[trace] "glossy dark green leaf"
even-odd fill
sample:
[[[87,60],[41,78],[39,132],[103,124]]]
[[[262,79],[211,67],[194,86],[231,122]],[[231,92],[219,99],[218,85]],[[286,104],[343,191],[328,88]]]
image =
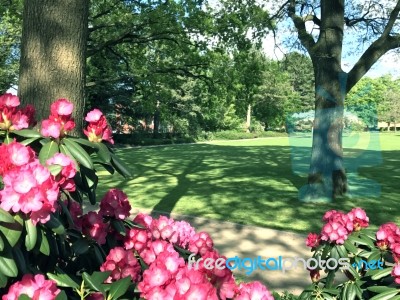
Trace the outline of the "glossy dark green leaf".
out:
[[[119,160],[115,154],[111,154],[111,162],[116,171],[124,177],[127,178],[132,176],[130,172],[127,168],[125,168],[124,164]]]
[[[368,272],[367,274],[370,275],[373,280],[377,280],[387,276],[391,274],[393,268],[392,267],[388,267],[388,268],[381,269],[369,271]]]
[[[397,290],[398,292],[398,289],[389,287],[387,286],[370,286],[366,288],[368,289],[367,290],[371,291],[375,293],[381,293],[390,291],[394,291]]]
[[[34,142],[40,138],[34,137],[32,138],[25,139],[19,143],[21,143],[21,144],[26,146]]]
[[[92,290],[104,293],[105,291],[103,285],[104,282],[108,277],[110,273],[111,272],[104,273],[104,274],[100,272],[95,272],[98,274],[89,275],[88,273],[84,272],[82,275],[82,277],[86,285],[87,286]]]
[[[17,134],[16,135],[28,138],[38,138],[42,137],[40,133],[38,131],[29,129],[21,129],[23,130],[19,130],[13,131],[13,134]]]
[[[61,291],[57,296],[55,299],[56,300],[68,300],[68,298],[65,292],[66,291]]]
[[[92,169],[94,169],[94,167],[91,159],[87,152],[77,143],[71,139],[65,138],[64,137],[63,142],[67,147],[69,151],[78,162],[87,168]]]
[[[344,246],[347,250],[348,251],[354,254],[357,254],[359,251],[359,249],[355,246],[348,240],[347,239],[344,243]]]
[[[55,164],[56,165],[52,165],[46,166],[47,168],[53,176],[56,176],[62,171],[63,167],[59,165]]]
[[[110,287],[109,294],[109,298],[112,299],[117,299],[125,294],[129,287],[132,282],[131,277],[128,277],[124,278],[112,283]]]
[[[11,223],[15,223],[15,219],[13,217],[10,213],[6,211],[1,208],[0,209],[0,222]]]
[[[50,229],[54,232],[59,235],[61,235],[65,234],[65,229],[61,222],[53,215],[50,215],[50,220],[44,224],[45,226],[46,227]]]
[[[56,282],[57,286],[64,287],[70,287],[74,289],[80,288],[79,287],[79,285],[67,274],[57,274],[47,273],[47,277],[52,280]]]
[[[30,251],[35,247],[37,239],[37,230],[35,224],[34,226],[31,219],[27,219],[24,223],[25,223],[26,234],[25,239],[25,245],[27,250]]]
[[[47,256],[51,255],[50,254],[50,247],[49,242],[46,235],[45,231],[41,229],[39,229],[38,239],[38,243],[40,243],[39,250],[41,253]],[[53,247],[53,250],[58,250],[56,246],[56,244],[54,249]]]
[[[13,257],[16,264],[21,273],[24,274],[28,273],[27,265],[23,253],[20,248],[13,248]]]
[[[126,235],[126,229],[124,225],[123,221],[119,220],[112,220],[111,223],[112,227],[119,233],[124,236]]]
[[[90,248],[90,244],[89,243],[85,238],[80,238],[82,239],[79,239],[72,244],[72,248],[77,255],[81,255],[88,252],[89,248]]]
[[[0,267],[1,265],[0,272],[3,274],[8,277],[17,277],[18,273],[18,269],[13,256],[10,250],[8,248],[6,252],[5,250],[0,256]]]
[[[39,160],[41,164],[45,165],[45,162],[50,158],[54,156],[54,154],[58,153],[59,152],[59,148],[58,143],[52,140],[43,146],[39,153]]]
[[[102,143],[97,143],[98,150],[97,153],[98,157],[105,163],[109,163],[111,160],[111,154],[107,146]]]
[[[11,247],[13,247],[16,245],[20,238],[23,230],[23,225],[22,227],[23,220],[17,215],[16,215],[14,220],[17,222],[13,223],[6,223],[0,222],[0,230],[3,234],[3,238],[7,239],[7,240]]]
[[[396,291],[389,291],[378,294],[368,300],[388,300],[392,298],[397,295],[400,291],[399,289],[394,290]]]

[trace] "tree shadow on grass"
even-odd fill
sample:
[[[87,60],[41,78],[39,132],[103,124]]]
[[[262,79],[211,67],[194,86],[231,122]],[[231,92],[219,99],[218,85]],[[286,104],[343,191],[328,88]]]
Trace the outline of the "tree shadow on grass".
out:
[[[397,204],[399,189],[395,178],[400,178],[399,151],[382,151],[383,165],[360,167],[355,171],[360,177],[376,181],[381,187],[381,196],[356,196],[339,199],[331,203],[301,203],[298,199],[298,189],[306,183],[306,173],[294,172],[291,157],[292,151],[298,151],[304,156],[309,156],[310,148],[293,149],[288,146],[264,145],[266,146],[250,145],[233,146],[204,144],[122,150],[118,155],[124,162],[133,168],[134,178],[127,181],[109,179],[102,188],[116,187],[125,191],[129,196],[134,207],[140,207],[169,214],[173,212],[179,214],[193,215],[245,224],[249,224],[279,229],[289,229],[303,233],[310,230],[319,231],[321,226],[321,217],[326,210],[334,209],[347,211],[356,206],[365,208],[373,224],[379,225],[390,220],[400,222],[400,208]],[[372,159],[377,154],[372,151],[363,151],[363,155]],[[360,188],[368,193],[368,184]],[[348,158],[347,163],[350,165],[355,162]],[[307,165],[300,157],[299,163]]]

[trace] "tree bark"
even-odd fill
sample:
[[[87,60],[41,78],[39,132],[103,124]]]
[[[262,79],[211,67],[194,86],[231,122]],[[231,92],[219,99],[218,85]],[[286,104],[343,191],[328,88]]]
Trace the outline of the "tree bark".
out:
[[[342,135],[343,123],[344,101],[346,93],[347,75],[341,70],[341,57],[343,37],[344,0],[333,1],[329,0],[321,0],[321,21],[320,34],[317,43],[310,48],[315,76],[315,114],[313,134],[312,150],[307,189],[302,198],[303,201],[329,201],[346,193],[347,189],[347,180],[343,163]]]
[[[38,120],[46,119],[49,114],[51,103],[60,98],[65,98],[74,103],[74,110],[73,114],[76,124],[75,134],[81,134],[83,126],[85,74],[87,37],[88,31],[88,20],[89,0],[25,0],[24,4],[19,83],[18,91],[22,104],[31,104],[35,106]]]

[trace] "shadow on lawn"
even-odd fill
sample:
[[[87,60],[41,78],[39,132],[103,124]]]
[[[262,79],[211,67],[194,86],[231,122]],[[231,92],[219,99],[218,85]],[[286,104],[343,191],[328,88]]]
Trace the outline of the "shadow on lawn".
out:
[[[288,229],[293,220],[303,228],[294,228],[295,231],[319,230],[321,226],[321,217],[326,210],[331,209],[349,210],[356,206],[363,207],[368,213],[373,224],[379,225],[390,220],[400,223],[400,210],[397,200],[399,194],[398,181],[400,177],[400,159],[398,151],[381,151],[384,164],[371,167],[372,163],[363,167],[359,163],[357,170],[351,167],[354,162],[351,158],[345,161],[352,171],[358,171],[361,176],[377,183],[383,192],[379,195],[368,195],[369,184],[355,186],[359,190],[352,198],[346,197],[331,203],[312,204],[298,202],[298,189],[305,184],[307,173],[293,172],[290,147],[269,145],[265,146],[232,146],[204,144],[133,149],[119,151],[118,156],[132,168],[134,178],[128,181],[108,179],[107,188],[114,187],[122,189],[130,196],[133,206],[151,209],[169,214],[173,211],[178,214],[194,215],[247,224],[259,225],[279,229]],[[297,164],[303,164],[307,171],[310,149],[305,146],[291,149],[299,153]],[[362,151],[366,161],[373,162],[376,151]],[[357,156],[357,148],[347,151],[350,157]]]

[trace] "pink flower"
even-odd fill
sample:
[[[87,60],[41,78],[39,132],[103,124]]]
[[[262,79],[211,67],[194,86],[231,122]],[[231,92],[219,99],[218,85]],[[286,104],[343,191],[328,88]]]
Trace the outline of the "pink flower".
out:
[[[189,243],[190,239],[196,234],[195,230],[188,222],[184,221],[175,221],[173,226],[174,230],[177,234],[178,242],[177,240],[177,245],[183,248],[186,248]]]
[[[167,252],[175,253],[176,252],[172,244],[162,240],[156,240],[147,243],[146,247],[139,252],[140,257],[142,258],[145,263],[149,265],[153,263],[155,260],[160,254],[160,253]]]
[[[376,234],[377,241],[377,245],[380,249],[385,250],[389,248],[391,244],[398,242],[396,241],[400,242],[400,229],[396,224],[392,222],[388,222],[380,226]]]
[[[59,166],[63,167],[60,173],[56,176],[56,180],[59,184],[61,188],[67,191],[71,191],[71,192],[75,191],[75,183],[73,179],[76,173],[76,167],[74,161],[68,156],[61,153],[56,153],[55,155],[46,161],[47,166],[55,165],[59,165]]]
[[[90,123],[98,122],[103,114],[99,109],[94,109],[88,113],[85,118],[86,121]]]
[[[10,131],[18,130],[26,128],[35,124],[34,115],[34,110],[32,106],[28,106],[23,109],[18,109],[20,102],[18,97],[11,94],[5,94],[0,97],[0,129]]]
[[[101,271],[112,271],[111,274],[106,281],[108,283],[130,276],[133,282],[139,282],[140,278],[141,267],[133,252],[128,250],[126,250],[121,247],[116,247],[111,249],[105,261],[100,268]]]
[[[150,215],[142,213],[139,213],[133,220],[133,222],[147,228],[149,230],[152,223],[153,219]]]
[[[391,271],[391,276],[395,278],[394,279],[395,283],[400,284],[400,264],[396,264],[393,268],[392,273]]]
[[[365,228],[368,227],[369,223],[369,219],[364,210],[360,208],[353,208],[347,215],[349,218],[353,223],[354,230],[357,231],[361,230],[361,228]]]
[[[50,218],[50,214],[56,210],[57,206],[57,200],[59,191],[57,183],[53,179],[49,171],[39,163],[36,159],[32,162],[20,167],[15,168],[5,173],[3,178],[4,188],[0,193],[0,207],[7,211],[19,212],[20,211],[29,215],[35,225],[37,222],[46,223]]]
[[[169,218],[165,216],[161,216],[157,219],[153,219],[150,229],[154,238],[157,239],[161,239],[166,240],[172,243],[176,243],[178,239],[178,235],[176,231],[174,229],[174,220]]]
[[[10,93],[6,93],[6,94],[0,96],[0,106],[5,106],[9,108],[12,108],[17,107],[20,105],[20,101],[18,97]]]
[[[140,253],[140,252],[146,248],[148,244],[151,240],[151,234],[148,230],[144,229],[132,228],[127,233],[124,241],[124,245],[125,249],[134,249]]]
[[[105,117],[100,110],[94,109],[88,113],[85,119],[89,124],[85,130],[84,129],[84,134],[88,137],[89,141],[94,142],[101,142],[104,140],[110,142],[112,145],[114,142],[112,138],[112,131],[110,126],[109,126]]]
[[[80,230],[82,229],[82,223],[81,216],[83,215],[83,211],[81,206],[78,202],[71,200],[72,201],[65,200],[64,203],[67,207],[69,211],[73,221],[76,228]]]
[[[346,239],[347,239],[349,234],[354,230],[353,222],[350,217],[342,212],[332,210],[325,213],[323,219],[326,223],[322,229],[321,236],[321,240],[332,242],[339,244],[343,244]]]
[[[51,104],[51,108],[50,109],[51,115],[56,116],[71,116],[73,109],[73,104],[69,101],[66,99],[58,99],[57,101]]]
[[[129,217],[131,208],[127,195],[123,192],[117,189],[110,189],[104,196],[100,204],[100,213],[104,216],[109,216],[118,219],[123,220]]]
[[[60,99],[51,104],[51,113],[48,119],[42,121],[42,127],[41,132],[43,136],[55,138],[64,137],[67,132],[73,130],[75,127],[75,122],[71,116],[73,109],[73,104],[66,99]]]
[[[47,120],[43,120],[42,123],[41,134],[46,137],[59,138],[61,133],[62,125],[60,122],[53,121],[49,119],[45,119]]]
[[[34,300],[52,300],[56,298],[60,291],[57,287],[55,282],[51,280],[46,280],[44,276],[40,274],[34,275],[30,274],[26,274],[22,277],[21,281],[17,282],[10,286],[7,294],[2,296],[2,300],[18,300],[19,296],[24,294]]]
[[[107,224],[103,223],[103,219],[101,215],[95,212],[89,212],[89,213],[83,216],[82,219],[82,232],[96,241],[99,245],[105,244],[106,240],[107,232]]]
[[[250,300],[254,299],[265,300],[274,300],[274,298],[268,289],[258,281],[253,281],[255,282],[247,283],[240,283],[239,288],[238,295],[233,299],[238,300]]]
[[[22,166],[34,161],[35,157],[34,151],[29,147],[27,147],[17,142],[14,141],[9,144],[0,144],[0,176],[4,176],[5,173],[13,168]]]
[[[309,247],[314,248],[319,246],[320,238],[320,236],[318,234],[314,233],[309,233],[309,234],[306,241],[306,245]]]
[[[391,252],[392,250],[393,257],[396,263],[400,263],[400,240],[399,242],[391,244],[390,246]]]
[[[213,242],[211,238],[208,233],[204,232],[201,232],[196,234],[190,239],[189,243],[188,248],[192,253],[197,254],[203,255],[209,251],[213,251]]]

